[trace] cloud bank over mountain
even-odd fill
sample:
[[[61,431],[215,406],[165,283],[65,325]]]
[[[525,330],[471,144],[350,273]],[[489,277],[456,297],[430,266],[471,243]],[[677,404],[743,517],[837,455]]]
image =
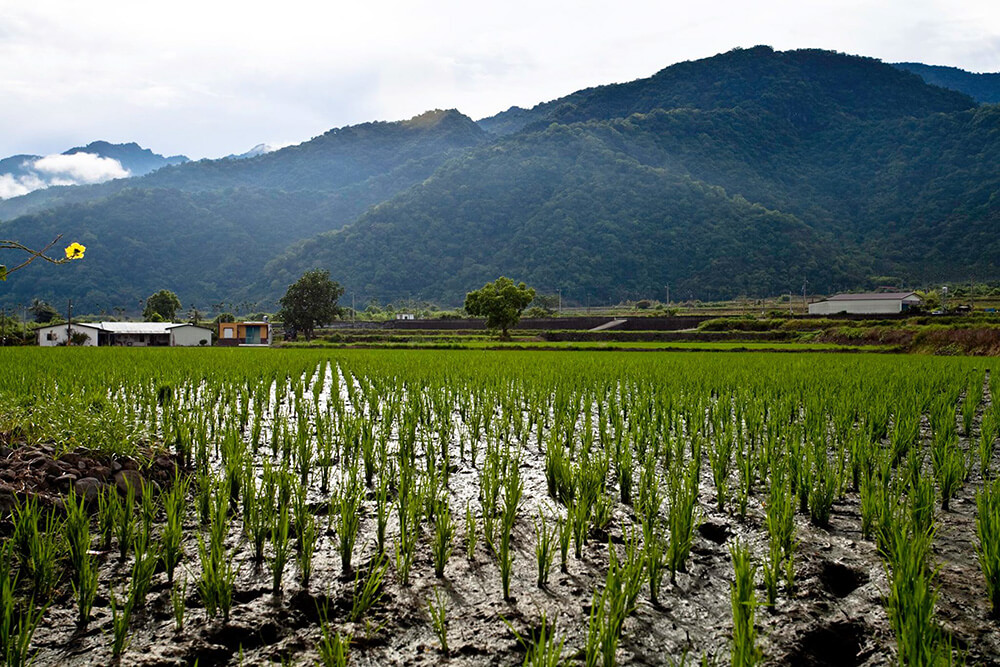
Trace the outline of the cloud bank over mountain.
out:
[[[13,170],[0,174],[0,200],[23,195],[35,190],[53,186],[83,185],[101,183],[113,179],[130,177],[130,173],[118,160],[90,153],[81,152],[70,154],[58,154],[41,157],[28,156]]]

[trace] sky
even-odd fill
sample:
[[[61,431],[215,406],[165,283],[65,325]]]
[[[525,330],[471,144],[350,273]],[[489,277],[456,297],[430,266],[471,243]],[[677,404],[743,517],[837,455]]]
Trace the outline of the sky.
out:
[[[888,62],[915,61],[983,72],[1000,72],[1000,2],[953,0],[820,1],[594,2],[550,2],[543,0],[404,2],[175,0],[155,3],[112,0],[0,0],[0,157],[23,153],[47,156],[98,140],[134,142],[163,155],[184,154],[194,159],[241,153],[260,143],[297,144],[332,128],[374,120],[400,120],[434,108],[456,108],[477,120],[515,105],[527,107],[591,86],[646,77],[671,64],[765,43],[777,49],[820,48],[879,58]]]

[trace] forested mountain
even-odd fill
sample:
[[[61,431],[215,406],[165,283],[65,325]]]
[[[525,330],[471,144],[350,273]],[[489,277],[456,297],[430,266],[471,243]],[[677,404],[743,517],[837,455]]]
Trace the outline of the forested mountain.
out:
[[[0,224],[0,238],[13,238],[37,248],[59,234],[87,245],[86,260],[58,269],[32,265],[4,284],[3,298],[10,303],[38,298],[57,300],[72,296],[80,307],[96,311],[133,306],[137,299],[164,287],[176,290],[188,302],[200,304],[224,300],[260,300],[250,289],[265,264],[293,242],[352,222],[364,210],[429,177],[449,156],[486,141],[485,134],[472,120],[454,111],[431,111],[404,122],[367,124],[333,130],[308,142],[254,158],[193,162],[160,170],[143,178],[123,180],[88,187],[56,188],[55,207],[37,201],[41,191],[17,199],[34,199],[39,211]]]
[[[777,52],[764,45],[750,49],[738,49],[710,58],[673,65],[646,79],[586,89],[526,110],[516,107],[478,122],[484,129],[497,134],[509,134],[534,124],[563,123],[620,118],[657,109],[693,108],[700,109],[739,109],[768,113],[809,131],[846,117],[863,121],[964,110],[976,105],[974,100],[955,91],[929,87],[916,75],[901,75],[900,70],[876,60],[817,50]]]
[[[979,104],[966,94],[926,84],[918,75],[875,60],[816,50],[785,52],[756,47],[670,67],[647,79],[589,89],[526,110],[515,108],[476,123],[456,111],[434,111],[402,123],[371,123],[332,131],[303,144],[243,160],[202,161],[161,169],[147,176],[85,188],[52,188],[47,199],[27,202],[38,213],[0,224],[0,236],[42,244],[59,231],[88,245],[86,261],[57,269],[33,267],[4,284],[8,300],[74,296],[80,308],[111,310],[164,287],[176,290],[184,302],[203,305],[223,300],[259,302],[266,309],[305,269],[326,268],[362,302],[368,298],[420,297],[458,305],[466,292],[503,273],[579,303],[661,296],[668,282],[675,297],[710,298],[798,291],[805,279],[815,292],[864,287],[878,276],[894,276],[911,285],[931,280],[1000,278],[1000,162],[1000,107]]]
[[[918,63],[894,63],[895,67],[915,73],[930,84],[945,88],[962,92],[982,103],[1000,103],[1000,73],[973,73],[958,68],[942,66],[935,66]]]

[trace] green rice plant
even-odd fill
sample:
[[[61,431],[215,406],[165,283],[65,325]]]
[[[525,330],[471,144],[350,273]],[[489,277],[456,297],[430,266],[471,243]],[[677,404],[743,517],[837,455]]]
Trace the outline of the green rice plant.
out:
[[[966,397],[962,404],[962,411],[963,434],[967,437],[971,437],[974,419],[984,395],[983,376],[974,375],[967,388]]]
[[[225,547],[225,540],[228,533],[227,509],[229,500],[227,486],[223,483],[218,486],[213,502],[213,508],[207,544],[201,535],[197,535],[197,541],[201,572],[197,584],[198,593],[209,617],[214,617],[221,611],[224,623],[228,623],[237,571],[234,565],[235,552],[228,552]],[[287,528],[287,512],[285,512],[286,524]]]
[[[449,649],[447,639],[447,599],[441,597],[441,590],[436,588],[434,592],[434,598],[427,601],[427,607],[432,625],[440,643],[442,652],[446,655],[449,653]]]
[[[571,519],[571,514],[568,509],[566,518],[561,516],[557,519],[557,527],[560,557],[560,571],[564,573],[568,573],[568,553],[571,540],[573,533],[573,523]]]
[[[116,519],[120,511],[121,500],[116,487],[112,486],[106,486],[98,492],[98,530],[101,537],[102,548],[106,551],[110,550],[115,528]]]
[[[729,493],[728,477],[733,456],[734,441],[731,432],[724,432],[709,441],[708,454],[714,483],[716,491],[717,507],[720,512],[724,512]]]
[[[156,568],[160,561],[160,553],[150,545],[144,533],[140,533],[133,545],[134,556],[129,593],[129,605],[134,610],[144,607]]]
[[[647,528],[644,524],[644,542],[645,566],[649,584],[650,602],[655,606],[660,606],[659,593],[664,575],[667,567],[665,541],[658,527]]]
[[[345,667],[348,661],[352,638],[349,633],[341,634],[340,630],[334,630],[329,620],[328,608],[324,605],[318,607],[320,622],[321,637],[317,645],[321,664],[325,667]]]
[[[272,574],[272,595],[280,595],[282,591],[282,582],[284,569],[289,557],[289,537],[290,519],[287,505],[282,504],[274,516],[271,525],[270,535],[272,547],[272,556],[269,562]]]
[[[445,567],[451,555],[454,533],[454,527],[446,495],[441,501],[435,514],[434,527],[435,525],[434,536],[431,542],[435,576],[439,578],[443,577]]]
[[[355,576],[352,605],[349,617],[352,622],[358,621],[381,599],[384,594],[383,582],[389,565],[388,559],[380,555],[370,563],[367,574],[362,577],[362,571],[358,571]]]
[[[671,582],[675,584],[677,571],[685,572],[687,560],[693,545],[695,529],[698,521],[695,510],[697,502],[700,466],[697,461],[692,460],[683,471],[673,468],[668,476],[668,495],[669,501],[667,521],[670,538],[667,553],[667,560],[671,575]]]
[[[35,599],[48,599],[58,584],[60,573],[58,566],[62,549],[63,531],[61,522],[56,516],[54,507],[46,514],[40,514],[36,517],[35,530],[29,546],[29,558],[26,566],[32,579],[32,594]],[[38,527],[37,520],[44,517],[44,526]]]
[[[335,507],[337,511],[336,516],[336,530],[339,542],[339,549],[341,557],[342,570],[346,573],[352,571],[351,564],[354,546],[359,532],[361,516],[360,512],[363,496],[363,490],[356,475],[352,474],[349,478],[344,480]]]
[[[777,598],[778,586],[782,578],[784,557],[780,550],[772,540],[769,545],[768,557],[764,564],[762,571],[762,576],[767,598],[767,605],[773,608],[776,603]]]
[[[297,512],[296,523],[297,542],[296,554],[302,587],[308,589],[312,571],[313,558],[318,538],[315,516],[306,509],[302,512]]]
[[[752,448],[751,443],[745,443],[747,444],[736,449],[737,470],[739,479],[736,496],[737,512],[740,519],[745,521],[749,502],[749,498],[751,494],[754,480],[754,469],[752,451],[748,452],[747,450]]]
[[[619,635],[611,630],[611,625],[608,619],[606,590],[599,595],[595,588],[592,598],[584,654],[584,662],[587,667],[597,667],[601,665],[605,667],[614,667],[617,663],[615,657],[619,640]]]
[[[828,527],[833,505],[839,484],[829,463],[825,449],[825,444],[819,443],[813,447],[811,485],[808,495],[808,507],[811,521],[817,526]]]
[[[186,580],[176,583],[171,586],[170,593],[171,608],[175,626],[175,632],[183,632],[186,607],[187,581]]]
[[[173,584],[175,568],[183,556],[182,540],[183,536],[183,522],[186,509],[186,498],[188,486],[188,481],[177,474],[170,488],[163,495],[165,515],[166,520],[161,539],[161,550],[169,584]]]
[[[553,559],[553,539],[557,528],[549,526],[540,508],[538,516],[534,521],[534,525],[536,540],[535,548],[537,568],[537,586],[542,589],[547,585]]]
[[[375,494],[376,506],[376,551],[380,554],[385,553],[386,541],[386,533],[391,507],[389,474],[383,474],[379,479]]]
[[[513,570],[513,565],[515,558],[515,553],[511,548],[511,531],[504,530],[501,534],[499,548],[497,553],[498,565],[500,573],[504,600],[510,600],[510,583]]]
[[[998,432],[1000,432],[1000,423],[997,419],[994,409],[984,413],[982,419],[980,427],[980,436],[977,441],[978,447],[978,456],[980,468],[980,475],[983,480],[989,479],[990,475],[990,466],[993,458]]]
[[[207,525],[211,517],[211,503],[213,488],[215,484],[215,480],[208,471],[207,466],[198,468],[197,485],[197,504],[199,517],[202,525]]]
[[[978,539],[977,550],[978,560],[986,582],[986,587],[993,616],[1000,619],[1000,481],[995,481],[976,491],[977,514],[976,533]]]
[[[886,535],[887,545],[885,552],[889,583],[889,593],[887,597],[887,612],[896,638],[899,663],[905,665],[934,665],[951,663],[951,651],[949,642],[935,622],[934,613],[937,596],[928,562],[934,531],[914,531],[905,513],[894,520]]]
[[[614,458],[616,473],[620,491],[620,499],[623,504],[628,505],[632,505],[633,467],[633,452],[631,444],[626,441],[619,440],[616,444],[615,454]]]
[[[27,608],[18,615],[15,594],[17,587],[17,578],[13,574],[13,542],[6,541],[0,545],[0,657],[7,666],[25,667],[31,664],[30,645],[34,633],[47,607],[36,607],[33,597]]]
[[[734,666],[750,666],[758,664],[762,659],[762,653],[757,644],[757,634],[755,624],[755,614],[758,603],[756,598],[754,580],[757,567],[753,562],[747,546],[736,541],[730,548],[734,571],[734,580],[731,586],[731,602],[733,621],[731,659]]]
[[[275,485],[274,476],[269,463],[265,463],[263,478],[259,485],[255,479],[255,475],[248,468],[242,494],[243,510],[243,530],[253,547],[252,559],[256,570],[260,568],[264,561],[264,550],[265,544],[271,533],[272,518],[274,514],[274,503]]]
[[[419,508],[417,502],[411,502],[406,508],[400,510],[401,524],[401,530],[395,542],[395,565],[401,584],[405,586],[409,585],[409,577],[415,555],[419,532],[418,519]],[[403,516],[411,517],[404,521]]]
[[[953,441],[934,448],[933,453],[934,470],[941,498],[941,506],[943,511],[948,511],[950,499],[954,497],[962,486],[965,475],[965,458],[961,449]]]
[[[467,502],[465,514],[465,527],[466,549],[467,558],[472,562],[475,558],[475,554],[478,538],[478,534],[476,518],[471,509],[471,504]]]
[[[128,596],[124,605],[121,605],[113,589],[109,589],[109,601],[112,614],[112,657],[118,659],[127,648],[130,638],[128,630],[131,621],[132,609],[130,601],[132,596]]]
[[[930,479],[924,476],[920,476],[911,482],[908,497],[911,524],[917,532],[926,532],[932,529],[934,524],[935,494],[934,486]]]
[[[515,631],[511,625],[506,623],[526,652],[523,664],[526,667],[558,667],[563,664],[563,650],[565,639],[558,635],[555,622],[548,622],[545,612],[542,610],[540,622],[537,629],[532,628],[528,637],[523,636]]]
[[[85,506],[84,498],[78,497],[72,488],[64,503],[66,510],[66,519],[63,525],[70,558],[72,585],[77,602],[78,616],[77,622],[80,627],[85,627],[89,620],[90,613],[96,593],[98,580],[97,567],[90,554],[91,544],[90,529],[90,519]]]

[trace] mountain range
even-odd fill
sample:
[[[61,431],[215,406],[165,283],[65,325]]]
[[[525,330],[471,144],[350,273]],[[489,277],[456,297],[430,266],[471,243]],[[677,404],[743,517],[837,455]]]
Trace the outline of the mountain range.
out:
[[[938,69],[816,50],[780,52],[757,46],[669,67],[645,79],[590,88],[528,109],[514,108],[476,122],[455,110],[435,110],[402,122],[377,122],[335,129],[302,144],[241,159],[204,160],[160,167],[149,174],[92,185],[52,187],[0,202],[0,236],[40,246],[59,234],[88,246],[86,260],[57,268],[35,264],[6,282],[2,302],[74,299],[75,307],[94,312],[136,308],[139,300],[164,287],[176,291],[186,306],[238,302],[266,310],[305,269],[327,268],[359,302],[415,297],[458,305],[466,292],[503,273],[578,304],[662,296],[668,284],[675,299],[770,295],[802,289],[822,292],[896,282],[914,286],[931,281],[1000,278],[1000,163],[1000,107],[990,104],[991,75],[939,77]]]

